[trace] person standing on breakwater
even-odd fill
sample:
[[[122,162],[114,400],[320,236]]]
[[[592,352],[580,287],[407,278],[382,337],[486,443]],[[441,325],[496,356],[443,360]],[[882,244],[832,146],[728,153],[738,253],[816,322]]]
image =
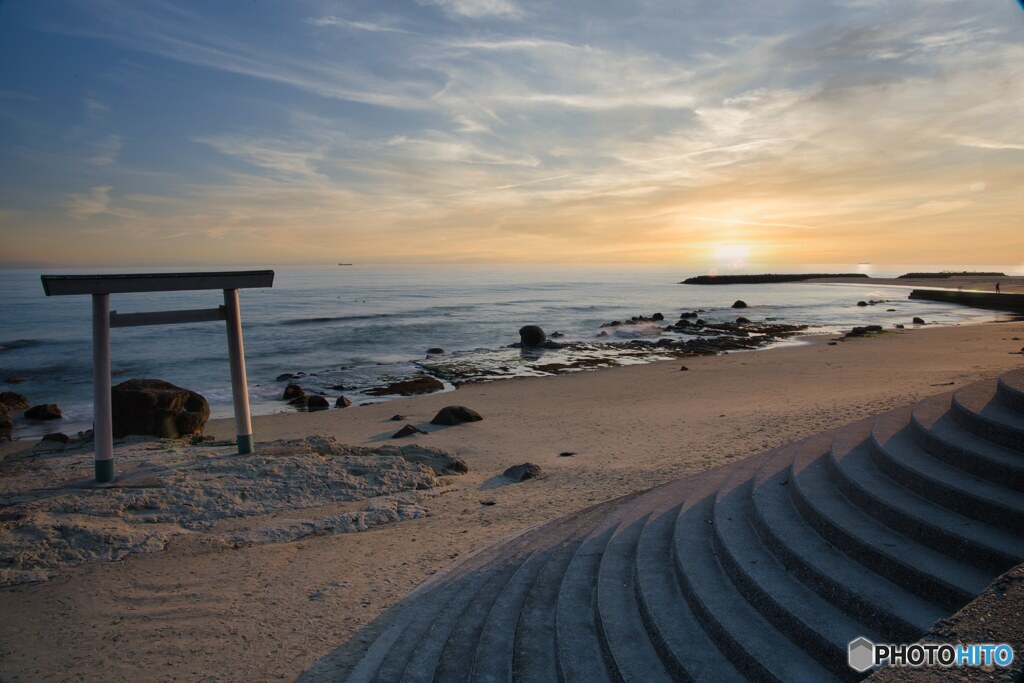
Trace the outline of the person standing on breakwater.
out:
[[[996,285],[995,283],[995,289],[996,293],[1001,293],[1000,282],[997,281]]]

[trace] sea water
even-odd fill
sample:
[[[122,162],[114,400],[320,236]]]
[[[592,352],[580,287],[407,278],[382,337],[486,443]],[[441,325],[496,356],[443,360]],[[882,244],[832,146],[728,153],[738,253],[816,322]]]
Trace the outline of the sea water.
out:
[[[602,323],[661,312],[669,325],[683,312],[702,308],[707,322],[728,322],[741,315],[752,320],[807,325],[811,334],[833,334],[856,325],[910,323],[915,316],[937,325],[976,323],[1005,317],[997,313],[943,303],[908,300],[908,288],[800,283],[712,286],[682,285],[678,282],[695,273],[671,269],[578,267],[471,267],[465,266],[381,267],[355,266],[277,267],[273,288],[240,290],[244,343],[253,414],[292,410],[281,399],[284,373],[305,373],[299,384],[333,398],[343,394],[356,404],[385,400],[361,392],[429,370],[432,362],[463,364],[490,378],[544,374],[519,361],[518,328],[529,323],[564,335],[559,341],[602,342],[590,352],[606,357],[609,365],[638,362],[634,356],[619,354],[615,343],[638,337],[673,337],[654,326],[601,327]],[[59,403],[66,417],[59,423],[32,423],[16,415],[15,438],[59,430],[69,433],[91,426],[91,304],[89,296],[45,296],[36,270],[0,270],[0,389],[20,392],[32,403]],[[159,378],[199,392],[209,400],[213,417],[231,415],[231,390],[224,323],[205,323],[112,329],[111,340],[113,383],[132,378]],[[121,313],[216,307],[223,302],[219,291],[111,295],[111,309]],[[55,269],[50,275],[139,271]],[[426,350],[435,346],[445,349],[444,356],[427,359]],[[885,302],[867,307],[856,306],[859,299]],[[730,307],[739,298],[750,306],[741,311]],[[823,272],[850,272],[834,267]]]

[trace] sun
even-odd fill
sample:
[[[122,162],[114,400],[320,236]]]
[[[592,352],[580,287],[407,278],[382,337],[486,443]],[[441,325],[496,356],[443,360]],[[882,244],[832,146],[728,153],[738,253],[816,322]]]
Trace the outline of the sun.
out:
[[[734,243],[723,243],[715,246],[713,251],[714,261],[721,267],[729,268],[733,270],[743,268],[749,260],[750,248],[746,245]]]

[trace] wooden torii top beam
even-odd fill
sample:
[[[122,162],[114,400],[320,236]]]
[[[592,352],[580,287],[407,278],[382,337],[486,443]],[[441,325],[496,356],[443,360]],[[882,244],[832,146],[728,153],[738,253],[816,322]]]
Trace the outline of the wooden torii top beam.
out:
[[[81,275],[42,275],[41,280],[46,296],[77,295],[91,295],[93,304],[93,365],[94,435],[97,483],[106,483],[114,480],[110,358],[110,327],[118,327],[226,320],[237,440],[239,453],[250,453],[254,450],[249,408],[238,292],[242,288],[272,287],[274,270],[248,271]],[[119,315],[109,308],[109,294],[201,290],[223,289],[225,304],[214,309],[185,310],[138,313]]]

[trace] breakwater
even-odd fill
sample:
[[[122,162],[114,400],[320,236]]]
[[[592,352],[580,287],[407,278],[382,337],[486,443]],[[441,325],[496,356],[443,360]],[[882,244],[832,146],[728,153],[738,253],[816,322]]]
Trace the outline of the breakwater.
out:
[[[1024,313],[1024,294],[999,293],[970,290],[947,290],[913,289],[909,297],[911,299],[925,300],[965,305],[982,309]]]

